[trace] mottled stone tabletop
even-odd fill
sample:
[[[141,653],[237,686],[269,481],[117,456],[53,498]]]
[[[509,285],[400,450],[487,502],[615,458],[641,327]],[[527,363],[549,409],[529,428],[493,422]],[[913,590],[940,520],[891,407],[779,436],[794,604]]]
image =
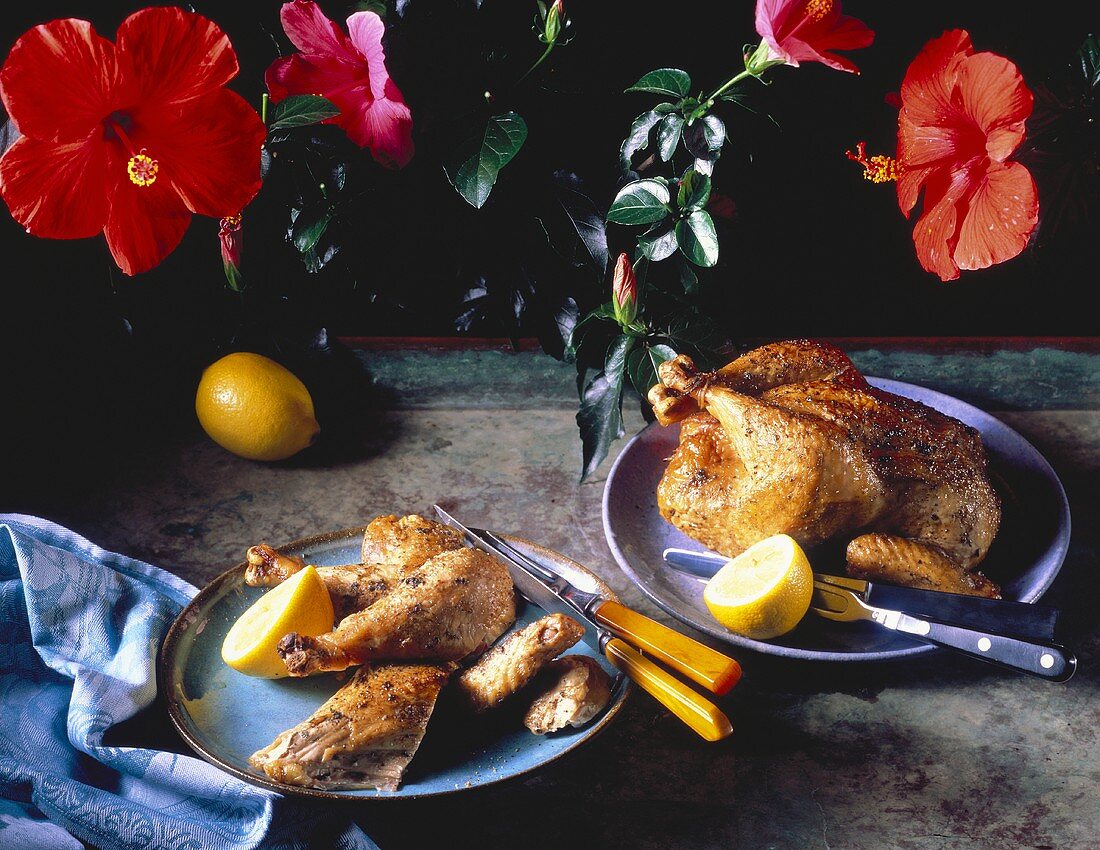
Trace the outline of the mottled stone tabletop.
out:
[[[1056,468],[1069,495],[1074,522],[1070,553],[1047,600],[1066,608],[1069,638],[1081,661],[1075,679],[1057,686],[946,654],[882,665],[788,662],[737,649],[744,680],[721,703],[736,727],[732,737],[715,745],[703,742],[639,690],[605,733],[539,772],[502,784],[426,801],[364,802],[351,811],[384,850],[425,847],[538,848],[586,847],[954,850],[958,848],[1100,848],[1100,625],[1100,573],[1097,569],[1100,451],[1100,345],[1017,341],[1011,344],[850,344],[848,348],[865,373],[922,384],[983,407],[1027,437]],[[150,561],[200,586],[242,559],[245,546],[261,541],[277,544],[314,533],[362,524],[380,513],[424,512],[436,500],[472,521],[535,540],[594,568],[631,606],[669,622],[619,570],[604,543],[600,504],[608,461],[594,480],[580,485],[574,377],[568,368],[537,352],[393,348],[358,352],[385,402],[364,416],[353,450],[268,465],[239,460],[211,443],[196,429],[169,444],[129,458],[88,492],[58,493],[35,511],[81,532],[103,546]],[[644,426],[635,400],[626,406],[628,433]]]

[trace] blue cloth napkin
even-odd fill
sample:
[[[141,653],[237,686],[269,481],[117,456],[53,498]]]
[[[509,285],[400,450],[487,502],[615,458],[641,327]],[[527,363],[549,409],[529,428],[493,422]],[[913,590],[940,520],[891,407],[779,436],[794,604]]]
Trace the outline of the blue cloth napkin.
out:
[[[82,841],[104,850],[128,848],[187,850],[241,850],[245,848],[378,850],[357,826],[325,804],[289,798],[244,783],[197,758],[154,749],[104,745],[105,732],[151,704],[156,696],[155,659],[162,639],[174,617],[197,592],[193,586],[153,566],[102,549],[54,523],[23,515],[0,514],[0,850],[80,850]]]

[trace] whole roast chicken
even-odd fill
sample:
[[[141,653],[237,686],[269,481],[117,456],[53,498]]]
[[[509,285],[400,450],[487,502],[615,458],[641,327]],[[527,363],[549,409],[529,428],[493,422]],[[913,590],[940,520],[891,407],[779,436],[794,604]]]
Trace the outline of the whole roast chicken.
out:
[[[1000,523],[1000,502],[987,476],[987,460],[980,436],[974,429],[923,404],[871,387],[845,354],[833,346],[807,339],[773,343],[748,352],[715,372],[700,372],[684,354],[662,364],[648,398],[661,425],[681,422],[680,442],[657,489],[661,515],[689,536],[730,557],[769,535],[786,532],[806,547],[847,537],[847,567],[849,575],[964,594],[999,597],[999,588],[976,569],[986,555]]]

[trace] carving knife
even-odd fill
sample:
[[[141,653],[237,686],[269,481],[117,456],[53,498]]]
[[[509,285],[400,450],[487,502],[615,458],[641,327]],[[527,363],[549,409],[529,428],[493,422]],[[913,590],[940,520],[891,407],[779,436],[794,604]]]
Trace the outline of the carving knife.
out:
[[[740,678],[740,666],[736,661],[686,636],[595,592],[577,586],[542,562],[533,560],[493,532],[465,527],[437,505],[432,507],[443,522],[460,531],[469,544],[494,556],[506,565],[518,591],[527,599],[547,611],[565,613],[585,626],[584,640],[605,655],[614,666],[622,671],[704,738],[715,742],[733,732],[728,719],[719,708],[689,688],[635,649],[630,643],[642,648],[659,660],[717,694],[726,693]]]
[[[1055,640],[1060,610],[1047,606],[1013,601],[992,599],[923,589],[903,587],[857,579],[815,573],[815,578],[856,592],[866,604],[881,608],[895,610],[961,626],[1041,641]],[[668,548],[663,553],[664,560],[676,569],[705,580],[710,578],[729,561],[727,557],[714,553],[675,548]]]

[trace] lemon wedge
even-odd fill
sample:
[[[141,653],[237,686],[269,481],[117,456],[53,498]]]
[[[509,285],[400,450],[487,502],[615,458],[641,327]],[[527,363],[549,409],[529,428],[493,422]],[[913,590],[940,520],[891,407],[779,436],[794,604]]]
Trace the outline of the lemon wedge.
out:
[[[753,639],[768,639],[782,635],[792,630],[808,611],[813,591],[813,574],[808,559],[799,544],[788,535],[778,534],[760,541],[732,559],[711,578],[704,591],[704,601],[715,619],[731,631]]]
[[[267,592],[240,616],[227,633],[222,646],[222,657],[227,665],[246,675],[263,678],[275,678],[287,676],[286,667],[275,648],[282,637],[291,632],[309,636],[324,634],[333,628],[334,612],[329,592],[313,566],[308,566]]]

